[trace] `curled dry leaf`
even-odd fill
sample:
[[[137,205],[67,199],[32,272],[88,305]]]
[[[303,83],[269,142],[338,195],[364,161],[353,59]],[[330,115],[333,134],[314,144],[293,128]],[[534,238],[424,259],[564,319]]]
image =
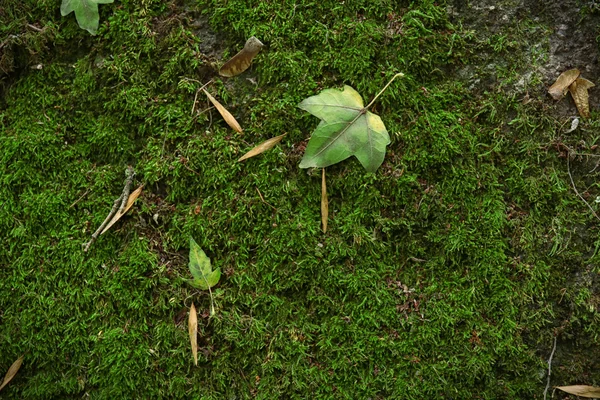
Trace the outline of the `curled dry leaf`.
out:
[[[574,118],[571,123],[571,127],[566,131],[564,132],[566,133],[570,133],[576,130],[579,124],[579,118]]]
[[[188,322],[188,328],[191,346],[193,358],[194,358],[194,363],[197,367],[198,362],[197,357],[198,348],[197,339],[198,325],[197,312],[193,303],[192,304],[190,310]]]
[[[548,89],[548,93],[551,95],[554,100],[560,100],[566,93],[570,85],[579,77],[580,73],[579,69],[572,69],[564,72],[560,75],[552,86]]]
[[[233,129],[239,133],[241,133],[242,129],[238,122],[228,110],[224,107],[212,96],[204,89],[203,90],[208,98],[218,111],[221,115],[227,124]]]
[[[17,373],[21,366],[24,358],[24,355],[20,357],[11,365],[4,378],[2,384],[0,384],[0,391],[12,380]]]
[[[276,137],[267,140],[256,146],[238,159],[238,162],[253,157],[266,151],[274,147],[286,134],[283,134]]]
[[[144,186],[142,185],[139,187],[129,195],[125,208],[121,212],[117,212],[110,221],[105,227],[100,234],[104,234],[111,227],[129,210],[140,195]]]
[[[559,386],[555,388],[567,393],[583,397],[590,398],[600,398],[600,388],[598,387],[583,385],[574,385],[570,386]]]
[[[328,217],[328,201],[326,188],[325,167],[322,170],[322,186],[321,207],[321,211],[322,223],[323,233],[326,233],[327,229]]]
[[[592,82],[584,78],[579,77],[569,87],[569,91],[574,99],[576,106],[581,117],[589,117],[589,102],[588,89],[595,86]]]
[[[244,48],[228,61],[220,68],[219,73],[221,76],[228,77],[232,77],[240,74],[249,68],[253,58],[255,57],[263,46],[263,43],[255,37],[253,36],[246,41]]]

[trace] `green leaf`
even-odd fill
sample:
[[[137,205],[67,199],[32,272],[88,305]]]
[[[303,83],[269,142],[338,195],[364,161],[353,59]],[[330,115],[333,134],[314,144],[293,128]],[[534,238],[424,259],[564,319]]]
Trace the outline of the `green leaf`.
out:
[[[221,273],[220,269],[212,270],[210,259],[206,255],[193,238],[190,238],[190,243],[189,268],[191,273],[194,278],[193,280],[187,280],[191,285],[200,289],[206,290],[218,283]]]
[[[74,11],[78,23],[81,28],[87,30],[90,34],[95,35],[97,32],[99,21],[98,4],[106,4],[113,3],[114,0],[63,0],[61,6],[61,15],[65,16]]]
[[[388,133],[380,117],[370,112],[364,107],[362,99],[359,93],[349,86],[344,86],[344,90],[326,89],[319,94],[303,100],[298,107],[321,119],[308,144],[300,166],[302,168],[318,167],[323,168],[337,163],[353,155],[357,158],[366,170],[374,173],[382,163],[385,155],[385,148],[391,142]]]

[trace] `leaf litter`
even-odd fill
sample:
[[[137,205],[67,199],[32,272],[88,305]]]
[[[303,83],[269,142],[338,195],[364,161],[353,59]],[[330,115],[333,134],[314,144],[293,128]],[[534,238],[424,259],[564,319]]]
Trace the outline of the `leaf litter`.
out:
[[[322,225],[323,233],[327,233],[328,215],[328,202],[326,186],[325,167],[322,170],[322,184],[321,207],[321,211]]]
[[[7,372],[4,377],[3,381],[0,385],[0,391],[15,377],[21,366],[24,358],[24,354],[23,356],[19,357],[9,368]]]
[[[202,89],[211,103],[212,103],[228,125],[238,133],[242,133],[242,129],[240,125],[230,112],[208,92],[204,89]]]
[[[260,40],[253,36],[246,41],[243,49],[229,60],[220,68],[219,73],[221,76],[228,77],[232,77],[240,74],[249,68],[253,59],[264,45]]]
[[[116,213],[110,221],[104,228],[101,232],[100,235],[104,234],[111,227],[124,215],[126,214],[128,210],[129,210],[140,195],[144,186],[142,185],[129,195],[127,202],[124,208]]]
[[[585,385],[572,385],[570,386],[558,386],[555,388],[564,392],[578,396],[582,397],[591,398],[600,398],[600,387],[589,386]]]
[[[197,335],[198,331],[198,321],[197,312],[194,303],[192,303],[189,313],[188,326],[188,330],[189,334],[192,353],[194,359],[194,363],[197,367],[198,363],[197,353],[198,351]]]
[[[239,162],[249,158],[253,157],[273,148],[277,143],[281,141],[286,134],[283,134],[267,140],[256,146],[249,151],[237,160]]]
[[[592,82],[580,76],[580,71],[577,69],[572,69],[561,73],[553,85],[547,90],[554,100],[561,100],[568,91],[573,98],[580,116],[585,118],[590,116],[589,107],[589,98],[588,89],[589,89],[595,86]]]
[[[577,78],[569,87],[569,91],[574,99],[576,106],[580,116],[585,117],[590,117],[589,104],[589,100],[588,89],[595,86],[592,82],[584,78]]]
[[[559,100],[563,98],[567,91],[569,87],[580,75],[580,71],[577,69],[572,69],[561,73],[553,85],[548,89],[548,93],[551,95],[554,100]]]

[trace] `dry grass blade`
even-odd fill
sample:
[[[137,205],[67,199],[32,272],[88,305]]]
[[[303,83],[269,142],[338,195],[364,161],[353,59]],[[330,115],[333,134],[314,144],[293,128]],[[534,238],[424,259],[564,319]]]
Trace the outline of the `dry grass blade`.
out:
[[[102,235],[104,233],[122,217],[129,210],[140,195],[144,186],[142,185],[139,187],[129,195],[126,205],[122,211],[115,214],[111,220],[105,227],[100,234]]]
[[[560,75],[552,86],[548,89],[548,93],[551,95],[554,100],[560,100],[565,94],[571,84],[579,77],[580,73],[579,69],[572,69],[564,72]]]
[[[266,151],[274,147],[286,134],[283,134],[276,137],[267,140],[256,146],[238,159],[238,162],[253,157]]]
[[[5,376],[1,385],[0,386],[0,391],[12,380],[17,373],[21,366],[24,358],[24,354],[23,356],[19,357],[10,367]]]
[[[326,233],[327,229],[328,217],[328,200],[327,195],[326,186],[325,167],[322,170],[322,186],[321,207],[321,211],[322,223],[323,233]]]
[[[581,117],[589,117],[589,102],[588,89],[595,86],[592,82],[584,78],[577,78],[569,87],[569,91],[573,98],[576,105],[578,111]]]
[[[197,355],[198,349],[197,339],[198,325],[197,313],[194,304],[192,303],[190,310],[188,322],[188,328],[191,346],[193,356],[194,360],[194,363],[197,367],[198,361]]]
[[[559,386],[555,388],[567,393],[583,397],[590,398],[600,398],[600,388],[598,387],[583,385],[574,385],[570,386]]]
[[[208,98],[218,111],[221,115],[227,124],[233,129],[239,133],[241,133],[242,129],[238,122],[228,110],[224,107],[212,96],[204,89],[203,90]]]
[[[245,44],[244,48],[228,61],[220,68],[219,72],[220,76],[231,77],[238,75],[248,69],[253,59],[263,46],[263,43],[253,36],[254,37],[249,38]]]

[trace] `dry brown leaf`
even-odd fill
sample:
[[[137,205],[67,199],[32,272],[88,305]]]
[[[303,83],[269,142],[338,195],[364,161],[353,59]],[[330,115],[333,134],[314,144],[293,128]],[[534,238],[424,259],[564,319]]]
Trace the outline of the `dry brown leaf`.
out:
[[[323,233],[326,233],[327,229],[328,217],[328,200],[327,196],[326,187],[325,168],[323,168],[322,171],[322,186],[321,207],[321,211],[322,223]]]
[[[581,117],[589,117],[589,102],[588,89],[595,86],[592,82],[584,78],[577,78],[569,87],[569,91],[573,98],[577,107],[579,113]]]
[[[121,212],[117,212],[110,221],[105,227],[100,234],[101,235],[105,233],[111,227],[129,210],[140,195],[144,186],[142,185],[139,187],[129,195],[125,208]]]
[[[559,386],[555,388],[567,393],[583,397],[590,398],[600,398],[600,388],[598,387],[583,385],[574,385],[570,386]]]
[[[253,36],[246,41],[244,48],[222,66],[219,71],[219,75],[227,77],[232,77],[238,75],[248,69],[253,59],[263,46],[263,43]]]
[[[188,328],[191,346],[193,356],[194,360],[194,364],[197,366],[198,362],[197,355],[198,349],[197,336],[198,328],[198,324],[197,313],[194,304],[192,303],[190,310],[188,322]]]
[[[286,134],[283,134],[276,137],[267,140],[256,146],[238,159],[238,162],[253,157],[266,151],[274,147]]]
[[[21,366],[24,358],[24,354],[23,356],[19,357],[10,367],[6,374],[2,383],[0,386],[0,391],[12,380],[17,373]]]
[[[548,89],[548,93],[552,96],[554,100],[560,100],[565,94],[571,84],[579,77],[580,73],[579,69],[572,69],[564,72],[560,75],[552,86]]]
[[[242,129],[238,122],[228,110],[224,107],[212,96],[204,89],[203,90],[208,98],[218,111],[221,115],[227,124],[233,129],[239,133],[241,133]]]

